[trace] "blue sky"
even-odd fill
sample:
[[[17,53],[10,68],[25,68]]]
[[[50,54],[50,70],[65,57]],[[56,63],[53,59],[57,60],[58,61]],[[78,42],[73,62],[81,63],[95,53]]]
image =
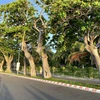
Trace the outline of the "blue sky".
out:
[[[15,1],[17,0],[0,0],[0,5],[10,3]],[[39,6],[35,4],[35,0],[28,0],[31,1],[31,2],[34,6],[36,9],[40,10],[40,7]]]
[[[15,1],[17,0],[0,0],[0,5],[5,4],[7,4]],[[41,10],[39,6],[35,4],[35,0],[28,0],[32,2],[31,3],[35,6],[34,7],[40,11]]]
[[[0,0],[0,5],[10,3],[15,1],[17,0]],[[31,2],[35,8],[36,9],[39,11],[40,14],[41,9],[36,3],[35,5],[35,0],[30,0],[28,1],[32,1]],[[46,15],[45,13],[43,14],[46,19],[48,19],[47,13]]]
[[[0,5],[9,3],[14,1],[16,0],[0,0]]]
[[[0,5],[3,4],[11,3],[12,2],[17,0],[0,0]],[[36,0],[31,0],[29,1],[34,2]]]

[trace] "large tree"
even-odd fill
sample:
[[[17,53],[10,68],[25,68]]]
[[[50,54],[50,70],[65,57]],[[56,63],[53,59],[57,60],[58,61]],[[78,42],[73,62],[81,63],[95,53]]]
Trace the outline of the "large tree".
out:
[[[35,37],[35,33],[33,28],[32,27],[32,20],[34,19],[35,11],[32,4],[26,0],[17,0],[16,2],[12,2],[12,3],[0,6],[0,11],[2,14],[4,18],[2,18],[3,20],[3,22],[5,25],[2,30],[3,30],[2,35],[3,33],[3,32],[8,36],[9,36],[16,40],[16,36],[18,38],[20,43],[21,43],[22,40],[22,49],[24,53],[30,64],[31,68],[31,76],[36,76],[35,65],[33,57],[28,50],[27,45],[27,40],[28,42],[30,41],[30,37],[33,37],[34,35],[34,41],[36,40]],[[32,41],[32,38],[31,39]]]
[[[0,51],[2,53],[4,57],[6,62],[6,68],[7,66],[6,71],[7,72],[11,72],[11,64],[13,60],[14,53],[15,51],[14,52],[15,43],[14,45],[14,40],[10,39],[12,38],[6,37],[2,37],[0,40],[0,48],[1,46]],[[4,61],[1,62],[1,67],[4,67],[2,66],[4,62]]]
[[[55,33],[53,40],[56,44],[56,47],[58,47],[62,45],[62,49],[60,50],[66,50],[69,45],[66,44],[70,43],[68,44],[73,44],[73,42],[78,41],[84,41],[86,50],[92,55],[94,56],[95,62],[96,65],[100,73],[100,55],[98,51],[100,42],[100,8],[100,1],[98,0],[64,0],[41,0],[42,2],[43,3],[47,5],[46,11],[48,12],[50,20],[50,26],[52,31],[50,32]]]
[[[48,29],[47,22],[43,16],[43,13],[45,6],[43,5],[41,12],[39,15],[39,17],[37,17],[37,18],[34,22],[34,26],[33,26],[36,31],[37,31],[38,35],[36,52],[39,54],[42,60],[43,73],[43,77],[46,78],[51,78],[51,75],[50,68],[48,60],[48,56],[45,51],[45,49],[46,51],[45,46],[47,42],[46,40],[46,36],[48,36],[49,32],[48,34]]]

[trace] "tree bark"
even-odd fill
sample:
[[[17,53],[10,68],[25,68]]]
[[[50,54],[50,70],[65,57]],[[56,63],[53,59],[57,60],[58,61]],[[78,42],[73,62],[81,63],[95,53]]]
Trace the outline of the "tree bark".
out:
[[[34,60],[31,54],[28,52],[27,45],[24,39],[24,35],[23,37],[22,44],[22,50],[24,53],[26,58],[28,59],[31,69],[30,75],[32,76],[36,76],[36,73]]]
[[[4,71],[3,70],[4,59],[3,59],[0,64],[0,71]]]
[[[38,42],[38,46],[36,50],[37,53],[41,56],[42,60],[43,73],[43,77],[46,78],[51,78],[51,74],[49,65],[48,61],[48,57],[46,53],[45,55],[43,44],[43,30],[45,35],[45,30],[47,27],[47,22],[46,24],[42,18],[42,14],[45,7],[46,6],[43,6],[41,11],[40,14],[39,18],[38,19],[34,21],[34,27],[39,34]],[[41,28],[40,30],[38,26],[37,28],[37,23],[39,22],[40,23],[41,22],[42,23]]]
[[[92,50],[92,52],[95,58],[96,67],[98,68],[100,74],[100,57],[97,49],[93,49],[95,50]]]
[[[11,61],[7,60],[7,67],[6,72],[12,73],[11,72]]]
[[[10,56],[8,56],[3,53],[4,56],[7,64],[7,67],[6,72],[11,73],[12,72],[11,69],[11,63],[13,59],[13,55],[10,54]]]
[[[92,36],[88,36],[87,34],[84,38],[85,46],[86,50],[92,55],[94,56],[95,63],[97,68],[98,68],[99,73],[100,75],[100,55],[99,55],[97,47],[93,44],[95,38]],[[89,39],[89,37],[90,37],[90,38]]]
[[[43,73],[43,77],[46,78],[51,78],[51,74],[49,65],[48,61],[48,57],[47,54],[44,53],[44,49],[42,45],[42,43],[38,43],[38,46],[36,52],[41,56],[42,60]]]
[[[48,62],[48,58],[47,54],[43,53],[42,54],[42,62],[43,70],[43,74],[44,78],[51,78],[51,74],[50,69]]]

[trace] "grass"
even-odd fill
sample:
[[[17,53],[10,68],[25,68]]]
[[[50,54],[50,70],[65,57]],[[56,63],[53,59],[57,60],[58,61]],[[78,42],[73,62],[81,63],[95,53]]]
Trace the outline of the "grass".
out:
[[[79,82],[71,81],[66,80],[62,79],[52,78],[46,80],[49,80],[58,82],[62,82],[63,83],[76,85],[83,86],[87,87],[92,88],[100,89],[100,85],[91,84]]]
[[[80,82],[71,81],[62,79],[54,78],[44,79],[44,78],[40,76],[37,76],[32,78],[36,78],[46,80],[58,82],[69,84],[77,85],[91,88],[100,89],[100,85],[91,84]]]

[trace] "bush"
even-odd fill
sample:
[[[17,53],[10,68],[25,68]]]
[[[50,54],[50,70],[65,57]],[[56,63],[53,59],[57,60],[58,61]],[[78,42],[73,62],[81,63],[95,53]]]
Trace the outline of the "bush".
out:
[[[36,68],[36,72],[40,74],[42,74],[42,68],[43,67],[39,66],[37,67]]]
[[[57,68],[56,67],[52,67],[53,71],[54,74],[58,74],[58,72],[61,76],[62,74],[65,75],[71,76],[82,77],[95,78],[99,78],[99,75],[97,69],[92,68],[94,67],[89,67],[82,69],[84,68],[80,68],[76,66],[73,66],[69,65],[69,66]]]

